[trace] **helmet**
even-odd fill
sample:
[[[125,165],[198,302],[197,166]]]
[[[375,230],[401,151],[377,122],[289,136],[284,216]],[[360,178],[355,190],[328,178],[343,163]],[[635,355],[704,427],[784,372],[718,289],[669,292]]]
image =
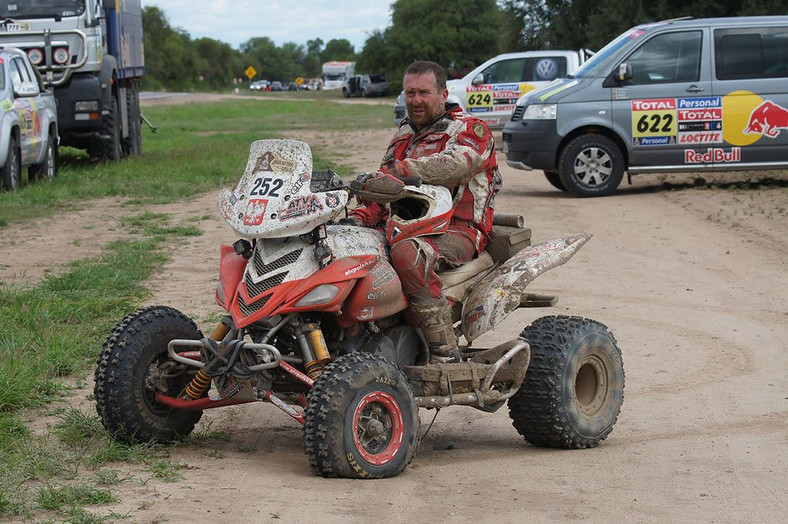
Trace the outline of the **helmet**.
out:
[[[443,233],[447,231],[453,212],[453,204],[450,192],[447,188],[442,186],[423,185],[419,187],[406,186],[406,196],[390,204],[390,216],[386,225],[386,232],[388,243],[392,245],[403,240],[416,237]]]

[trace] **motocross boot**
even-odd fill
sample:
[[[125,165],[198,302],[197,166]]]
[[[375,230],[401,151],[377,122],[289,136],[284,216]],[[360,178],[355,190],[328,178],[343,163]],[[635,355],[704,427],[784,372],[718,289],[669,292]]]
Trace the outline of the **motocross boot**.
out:
[[[457,338],[454,332],[450,302],[444,297],[436,298],[411,297],[410,309],[416,319],[419,323],[430,350],[430,364],[461,362]]]

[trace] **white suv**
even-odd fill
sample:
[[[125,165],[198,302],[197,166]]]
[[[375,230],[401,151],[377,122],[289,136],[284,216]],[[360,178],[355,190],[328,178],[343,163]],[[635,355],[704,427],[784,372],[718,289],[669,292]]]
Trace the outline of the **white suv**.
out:
[[[18,189],[21,184],[21,171],[23,167],[29,167],[28,175],[31,181],[38,179],[53,179],[57,173],[57,154],[58,142],[56,102],[53,93],[45,89],[42,80],[24,52],[14,48],[0,48],[0,185],[4,190],[12,191]]]

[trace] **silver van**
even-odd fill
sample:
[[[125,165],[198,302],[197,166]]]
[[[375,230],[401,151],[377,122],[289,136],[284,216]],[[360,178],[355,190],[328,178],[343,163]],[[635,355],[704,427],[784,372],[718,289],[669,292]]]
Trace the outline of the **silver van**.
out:
[[[582,197],[609,195],[615,191],[625,175],[660,172],[771,169],[788,169],[788,16],[766,16],[665,21],[633,27],[608,44],[571,76],[522,97],[503,132],[503,147],[509,166],[525,170],[540,169],[554,187]]]

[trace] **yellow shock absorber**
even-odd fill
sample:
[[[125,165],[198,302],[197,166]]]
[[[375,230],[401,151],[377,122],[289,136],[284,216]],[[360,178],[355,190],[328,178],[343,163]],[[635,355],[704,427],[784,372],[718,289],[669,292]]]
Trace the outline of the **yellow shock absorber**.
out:
[[[230,329],[224,322],[220,322],[217,326],[212,333],[210,337],[212,340],[219,341],[223,340],[225,336],[226,336]]]
[[[200,398],[209,389],[211,382],[209,375],[204,370],[200,369],[194,378],[190,381],[185,390],[186,395],[193,400]],[[219,341],[223,340],[231,328],[223,322],[220,322],[216,327],[210,336],[211,340]]]
[[[211,377],[201,368],[190,382],[186,388],[185,393],[190,399],[195,400],[201,397],[208,389],[211,383]]]
[[[310,378],[316,379],[325,365],[331,361],[331,357],[326,344],[325,339],[318,325],[310,323],[307,327],[308,331],[306,333],[311,351],[315,355],[315,360],[305,363],[305,369]]]

